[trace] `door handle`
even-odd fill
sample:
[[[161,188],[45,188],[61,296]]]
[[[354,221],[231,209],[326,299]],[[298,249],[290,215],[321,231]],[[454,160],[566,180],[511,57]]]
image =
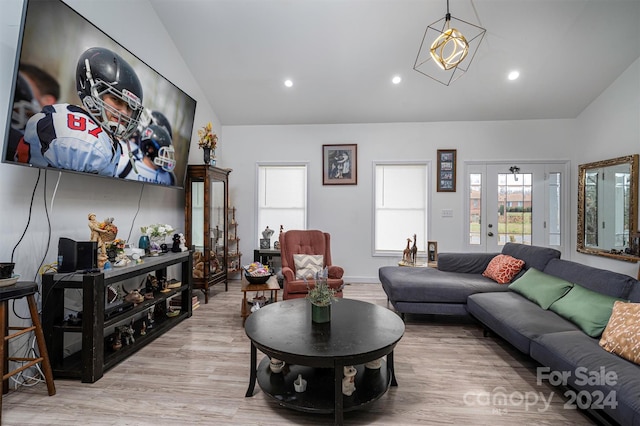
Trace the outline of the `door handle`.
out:
[[[488,232],[487,236],[488,235],[490,237],[494,236],[493,232]]]

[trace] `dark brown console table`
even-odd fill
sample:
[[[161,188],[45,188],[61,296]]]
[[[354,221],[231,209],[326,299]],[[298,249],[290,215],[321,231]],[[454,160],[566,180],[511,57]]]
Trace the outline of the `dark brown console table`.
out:
[[[383,307],[360,301],[348,299],[340,299],[332,304],[332,317],[330,323],[316,324],[311,322],[311,308],[307,299],[293,299],[268,305],[256,311],[246,320],[245,331],[251,342],[250,379],[246,397],[253,396],[256,379],[263,392],[285,407],[313,413],[334,413],[335,425],[343,425],[343,412],[361,408],[380,398],[388,389],[390,385],[397,386],[394,372],[393,351],[404,332],[404,323],[395,313]],[[342,390],[343,366],[356,365],[356,391],[350,396],[343,396]],[[271,373],[268,356],[285,361],[286,365],[282,373]],[[295,392],[293,384],[299,373],[308,382],[306,391],[302,393]],[[366,369],[363,364],[385,356],[381,369]],[[257,349],[267,355],[257,367]]]
[[[192,257],[191,252],[169,253],[155,257],[145,257],[142,264],[136,265],[132,263],[127,266],[94,273],[47,273],[43,275],[42,324],[54,378],[74,378],[86,383],[93,383],[102,377],[105,370],[112,367],[188,317],[192,315],[191,289]],[[122,305],[122,309],[107,317],[105,305],[107,287],[125,280],[135,278],[139,283],[148,274],[153,273],[158,279],[166,277],[168,266],[181,264],[181,286],[166,292],[156,292],[153,299],[146,300],[136,305]],[[171,317],[165,316],[155,318],[154,327],[146,329],[143,336],[140,332],[144,315],[151,309],[159,308],[164,309],[168,300],[175,296],[181,297],[181,307],[179,315]],[[82,319],[80,324],[71,324],[65,320],[64,309],[65,289],[78,289],[82,291]],[[133,322],[135,342],[116,351],[109,347],[107,333],[116,326]],[[65,357],[65,337],[67,333],[80,334],[82,338],[81,350]]]

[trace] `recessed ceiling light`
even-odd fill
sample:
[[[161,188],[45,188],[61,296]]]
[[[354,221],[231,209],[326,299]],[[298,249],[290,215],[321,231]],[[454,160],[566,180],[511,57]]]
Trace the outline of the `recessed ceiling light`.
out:
[[[392,79],[392,83],[395,84],[399,84],[402,80],[402,78],[401,77],[396,75]]]
[[[292,80],[288,79],[284,81],[284,85],[287,87],[292,87],[293,85],[293,84]]]
[[[508,79],[512,81],[518,79],[520,74],[518,71],[511,71],[508,75]]]

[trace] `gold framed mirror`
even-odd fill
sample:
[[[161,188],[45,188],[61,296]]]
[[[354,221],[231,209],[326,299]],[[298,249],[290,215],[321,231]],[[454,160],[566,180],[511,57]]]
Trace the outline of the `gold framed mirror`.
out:
[[[578,190],[577,252],[608,257],[637,263],[640,259],[640,235],[638,228],[638,153],[628,156],[579,165]]]

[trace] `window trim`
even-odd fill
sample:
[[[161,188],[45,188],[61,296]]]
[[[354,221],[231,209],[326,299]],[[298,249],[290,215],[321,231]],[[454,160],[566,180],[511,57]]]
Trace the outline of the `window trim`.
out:
[[[260,208],[260,187],[259,189],[260,181],[260,171],[261,167],[303,167],[305,170],[305,190],[304,201],[305,205],[304,210],[304,229],[307,229],[308,224],[309,202],[309,162],[304,162],[294,161],[292,162],[256,162],[255,175],[255,182],[254,211],[254,217],[253,219],[255,232],[258,236],[260,232],[258,223]],[[279,228],[280,224],[278,224],[278,229],[274,228],[274,232],[279,232]]]
[[[402,241],[399,242],[398,250],[377,250],[375,245],[376,237],[375,233],[376,227],[376,172],[377,166],[390,165],[402,166],[407,165],[421,165],[426,167],[426,175],[427,179],[426,186],[425,205],[424,209],[426,215],[425,234],[422,241],[418,240],[425,248],[431,232],[431,222],[432,214],[430,210],[432,204],[432,176],[434,172],[432,166],[432,160],[405,160],[389,161],[372,161],[372,183],[371,187],[372,192],[371,199],[371,227],[371,256],[376,257],[402,257],[404,246]],[[427,254],[424,250],[419,250],[418,253]]]

